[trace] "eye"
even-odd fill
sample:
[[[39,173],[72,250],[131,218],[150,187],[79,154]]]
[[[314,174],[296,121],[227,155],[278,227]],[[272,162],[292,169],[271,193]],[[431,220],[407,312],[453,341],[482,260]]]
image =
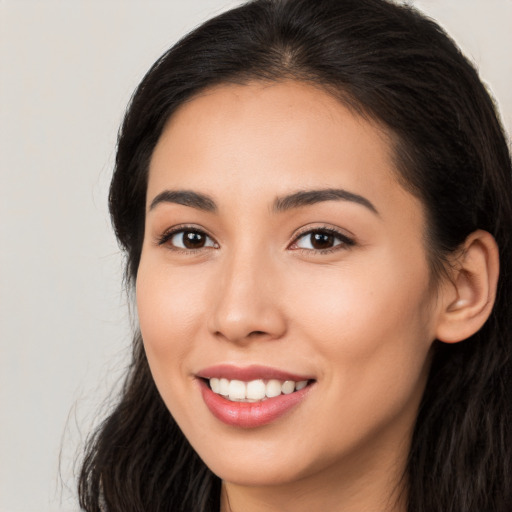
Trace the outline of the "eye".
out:
[[[215,241],[205,233],[203,231],[196,229],[187,229],[181,228],[170,231],[164,234],[158,242],[160,246],[165,244],[170,245],[173,249],[184,250],[197,250],[210,247],[214,248],[218,247]]]
[[[299,236],[290,248],[293,249],[299,249],[315,251],[327,251],[354,245],[354,241],[341,233],[329,228],[320,228],[308,231]]]

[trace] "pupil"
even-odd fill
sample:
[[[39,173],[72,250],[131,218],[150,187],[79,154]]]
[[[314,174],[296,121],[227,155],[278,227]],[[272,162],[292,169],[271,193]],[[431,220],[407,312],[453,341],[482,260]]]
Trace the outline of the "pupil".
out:
[[[183,243],[185,247],[191,249],[203,247],[205,242],[204,237],[202,234],[195,232],[186,232],[183,236]]]
[[[334,236],[330,234],[322,233],[313,233],[312,236],[312,246],[316,249],[323,249],[332,247],[334,240]]]

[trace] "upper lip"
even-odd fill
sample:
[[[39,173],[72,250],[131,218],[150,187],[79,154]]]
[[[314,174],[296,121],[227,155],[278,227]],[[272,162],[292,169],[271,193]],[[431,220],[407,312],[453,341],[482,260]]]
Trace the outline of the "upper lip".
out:
[[[206,379],[215,378],[225,378],[229,380],[233,380],[250,381],[259,379],[266,380],[274,379],[282,381],[290,380],[297,382],[308,380],[312,380],[312,377],[305,375],[301,375],[275,368],[258,365],[253,365],[241,367],[229,364],[221,364],[209,367],[203,369],[197,373],[197,377]]]

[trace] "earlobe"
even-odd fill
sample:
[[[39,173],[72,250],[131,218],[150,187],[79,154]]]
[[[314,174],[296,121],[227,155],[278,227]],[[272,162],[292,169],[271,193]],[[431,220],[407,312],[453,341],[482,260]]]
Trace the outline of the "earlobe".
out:
[[[463,247],[455,260],[450,281],[445,283],[441,291],[442,296],[440,301],[441,309],[436,332],[437,340],[448,343],[454,343],[467,339],[481,328],[488,318],[494,305],[499,273],[499,256],[497,244],[491,234],[482,230],[477,230],[468,236]]]

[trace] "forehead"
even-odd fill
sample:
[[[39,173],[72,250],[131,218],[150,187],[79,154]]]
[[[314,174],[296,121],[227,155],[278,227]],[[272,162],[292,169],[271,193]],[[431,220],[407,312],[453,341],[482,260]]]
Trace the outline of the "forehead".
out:
[[[317,87],[299,82],[288,81],[273,83],[256,82],[245,85],[221,85],[203,92],[182,105],[168,121],[152,156],[148,187],[148,202],[163,190],[171,188],[199,189],[209,195],[221,197],[227,193],[241,200],[254,201],[255,197],[267,197],[269,201],[277,196],[311,188],[343,188],[366,197],[372,202],[391,202],[406,193],[397,180],[390,139],[382,127],[353,113],[332,95]]]

